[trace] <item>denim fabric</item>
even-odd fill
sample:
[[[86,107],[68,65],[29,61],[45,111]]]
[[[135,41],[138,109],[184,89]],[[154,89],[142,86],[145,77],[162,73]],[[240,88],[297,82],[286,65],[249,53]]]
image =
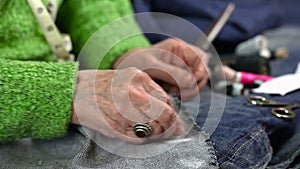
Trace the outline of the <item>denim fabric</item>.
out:
[[[247,102],[247,96],[241,96],[237,97],[227,97],[224,112],[221,106],[214,106],[220,109],[211,113],[223,113],[219,124],[215,131],[210,133],[212,141],[215,145],[217,152],[218,161],[221,168],[300,168],[300,115],[299,117],[300,109],[294,110],[296,114],[296,118],[290,121],[288,121],[277,118],[271,114],[271,107],[261,107],[252,105]],[[278,47],[288,47],[290,54],[287,59],[271,61],[272,75],[277,76],[288,73],[294,72],[297,65],[300,61],[299,55],[300,51],[299,47],[300,41],[300,28],[285,27],[277,30],[270,31],[266,34],[269,40],[270,47],[274,49]],[[201,127],[207,121],[212,119],[207,119],[209,109],[211,105],[211,92],[206,88],[200,95],[200,107],[197,122]],[[293,103],[300,103],[300,89],[285,96],[267,95],[262,95],[274,100]],[[196,103],[186,103],[187,107]],[[204,130],[211,131],[208,125]],[[214,100],[213,104],[218,104],[218,100]],[[211,118],[215,118],[215,116],[208,116]],[[223,99],[220,97],[215,97],[218,99]]]
[[[219,123],[215,131],[211,135],[211,139],[215,146],[217,153],[217,157],[221,168],[264,168],[268,165],[272,158],[272,155],[280,150],[279,142],[290,139],[294,135],[296,125],[298,120],[287,121],[276,117],[271,114],[271,107],[260,107],[252,105],[248,103],[246,95],[234,98],[230,97],[226,97],[226,105]],[[199,113],[197,119],[197,123],[202,127],[207,120],[213,120],[208,118],[208,114],[211,104],[211,92],[208,90],[204,90],[200,96],[201,100]],[[297,146],[295,140],[289,140],[294,145],[285,145],[290,148],[273,158],[277,158],[277,162],[281,163],[291,157],[286,155],[297,155]],[[287,97],[276,96],[278,97],[272,97],[272,99],[290,102],[300,102],[300,96],[296,99],[300,92],[300,91],[286,96]],[[222,107],[218,107],[221,109],[211,113],[222,113]],[[206,126],[203,130],[210,131],[210,126]],[[185,106],[192,105],[196,103],[185,103]],[[213,104],[218,104],[218,100],[214,100]],[[287,167],[289,163],[283,164],[282,165]],[[300,112],[299,110],[295,110],[295,113]],[[295,139],[299,138],[299,136],[295,136]],[[209,116],[213,118],[217,116]]]
[[[300,127],[299,120],[300,122],[300,117],[299,115],[300,111],[299,109],[297,110],[293,110],[296,112],[296,116],[294,120],[290,122],[292,126],[291,130],[286,131],[288,130],[282,129],[277,132],[278,133],[273,133],[270,138],[271,138],[273,146],[277,148],[275,149],[274,147],[274,153],[271,161],[269,164],[268,168],[272,169],[283,168],[299,168],[300,166]],[[276,97],[277,100],[285,101],[296,102],[300,103],[300,91],[297,91],[297,92],[289,94],[283,98],[281,97]],[[291,137],[285,137],[287,136],[283,134],[289,132],[291,132]]]
[[[238,42],[254,36],[256,34],[273,27],[279,26],[281,22],[281,14],[280,10],[277,10],[278,2],[273,1],[257,0],[247,1],[249,0],[235,0],[236,7],[224,29],[220,33],[217,38],[217,40],[232,42]],[[171,5],[165,5],[171,2],[167,0],[132,0],[133,5],[135,12],[160,12],[167,13],[182,17],[196,25],[200,29],[204,31],[207,30],[212,23],[222,12],[231,1],[218,0],[214,1],[208,0],[194,1],[196,0],[173,0]],[[166,25],[163,18],[153,18],[149,15],[150,22],[156,26],[154,27],[161,29],[160,33],[168,29],[178,28],[178,24],[170,22]],[[156,36],[147,36],[151,42],[155,42],[160,37]],[[139,22],[142,29],[147,29],[149,23],[143,22]]]
[[[300,28],[293,26],[294,27],[288,26],[290,27],[283,27],[279,29],[269,31],[265,34],[268,38],[270,48],[285,47],[289,49],[289,58],[281,60],[276,60],[271,63],[272,71],[272,75],[276,76],[288,73],[294,72],[300,60],[299,53],[300,55],[300,50],[299,46],[300,42]],[[283,137],[285,136],[278,137],[276,133],[270,137],[273,141],[274,153],[271,161],[269,164],[268,168],[300,168],[300,123],[299,109],[295,110],[296,114],[296,118],[292,122],[292,128],[289,132],[293,134],[291,137]],[[275,97],[275,99],[282,101],[287,101],[296,103],[300,103],[300,90],[289,94],[283,97]],[[288,132],[288,131],[282,129],[279,135]]]

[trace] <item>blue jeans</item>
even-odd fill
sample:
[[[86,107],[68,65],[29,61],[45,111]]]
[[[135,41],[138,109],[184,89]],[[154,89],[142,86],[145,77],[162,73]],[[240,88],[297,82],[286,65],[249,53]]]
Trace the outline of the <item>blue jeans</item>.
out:
[[[217,127],[211,135],[211,139],[217,152],[217,157],[221,168],[264,168],[268,165],[280,165],[287,168],[291,161],[300,153],[296,151],[300,144],[290,139],[296,140],[300,138],[300,125],[299,128],[298,136],[296,132],[297,123],[300,119],[299,115],[296,115],[296,119],[289,121],[277,118],[271,114],[271,107],[262,107],[251,105],[247,100],[247,96],[242,96],[238,97],[227,97],[224,111]],[[219,115],[210,115],[208,118],[208,112],[211,105],[211,94],[210,90],[206,89],[200,94],[200,109],[196,120],[199,126],[203,126],[206,120],[219,120],[211,118],[219,118]],[[271,99],[287,102],[300,102],[299,91],[283,97],[271,97]],[[211,113],[222,113],[222,106],[219,106],[220,111],[214,111]],[[203,129],[209,132],[211,127],[207,126]],[[192,105],[194,103],[186,103],[186,106]],[[295,144],[284,144],[289,141]],[[218,104],[218,100],[214,100],[214,104]],[[294,112],[299,112],[299,109]],[[285,145],[285,148],[280,148]]]

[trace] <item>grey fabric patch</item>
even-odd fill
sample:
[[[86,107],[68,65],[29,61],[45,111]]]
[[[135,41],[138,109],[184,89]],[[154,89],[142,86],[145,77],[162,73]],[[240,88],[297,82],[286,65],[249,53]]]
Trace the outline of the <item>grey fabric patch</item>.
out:
[[[188,137],[188,141],[184,141],[178,144],[169,151],[158,155],[143,159],[139,158],[126,158],[107,152],[89,139],[84,137],[75,131],[68,136],[60,139],[46,140],[37,140],[25,139],[17,141],[0,144],[0,168],[7,169],[56,169],[65,168],[74,169],[101,168],[99,169],[122,168],[140,169],[153,168],[218,168],[214,148],[208,137],[204,131],[198,131],[194,128]],[[167,144],[162,142],[161,144]]]
[[[69,135],[63,138],[47,140],[38,140],[26,139],[4,143],[0,143],[0,169],[66,169],[114,169],[118,168],[127,169],[141,169],[170,168],[193,169],[211,169],[218,168],[218,165],[215,150],[211,141],[206,133],[198,126],[195,124],[184,139],[171,140],[149,143],[141,146],[150,146],[154,147],[153,151],[155,151],[166,146],[175,146],[163,153],[153,156],[145,158],[135,158],[123,157],[109,152],[100,147],[89,138],[85,136],[85,132],[82,127],[70,128]],[[115,148],[123,153],[135,153],[132,150],[136,145],[125,144],[121,143]],[[188,121],[192,118],[187,111],[182,118]],[[177,110],[179,109],[180,103],[177,98],[173,101]],[[102,136],[101,134],[88,130],[86,130],[92,133],[93,137]],[[79,129],[80,133],[75,129]]]
[[[104,169],[127,168],[133,169],[168,168],[182,168],[186,169],[195,168],[217,168],[218,166],[216,159],[215,152],[212,144],[206,134],[203,130],[199,131],[197,128],[193,128],[186,140],[179,143],[172,149],[164,153],[154,156],[146,158],[132,158],[122,157],[105,151],[100,147],[96,145],[93,141],[89,140],[86,143],[83,147],[82,151],[74,158],[69,168],[76,169],[99,168]],[[164,142],[149,143],[152,144],[171,144],[174,142],[162,141]],[[123,148],[122,151],[127,151],[126,149],[131,146],[124,146],[124,150]],[[133,151],[128,150],[129,153]]]

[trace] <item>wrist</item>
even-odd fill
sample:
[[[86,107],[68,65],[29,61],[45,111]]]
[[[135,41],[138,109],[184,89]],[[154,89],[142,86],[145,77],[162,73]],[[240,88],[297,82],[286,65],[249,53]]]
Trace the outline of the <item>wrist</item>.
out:
[[[71,113],[71,117],[70,121],[71,119],[70,123],[80,125],[79,122],[78,117],[75,111],[73,101],[72,104]]]
[[[124,54],[122,55],[115,60],[112,66],[112,69],[114,69],[118,68],[119,65],[124,58],[125,57]]]

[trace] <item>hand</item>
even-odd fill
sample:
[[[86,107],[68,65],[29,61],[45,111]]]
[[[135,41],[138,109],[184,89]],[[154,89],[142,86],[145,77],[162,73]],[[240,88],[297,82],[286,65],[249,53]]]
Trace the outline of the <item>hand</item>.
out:
[[[209,59],[205,52],[198,48],[190,44],[184,42],[178,39],[170,38],[147,48],[140,48],[131,50],[127,52],[117,59],[113,67],[115,68],[136,67],[144,71],[151,77],[156,80],[162,81],[161,86],[168,92],[174,92],[181,96],[183,100],[195,95],[206,85],[209,75],[207,64]]]
[[[155,83],[146,73],[134,68],[126,68],[128,69],[112,70],[89,70],[79,71],[78,78],[73,104],[74,108],[72,118],[72,123],[84,126],[99,132],[109,137],[121,139],[133,143],[142,143],[147,139],[138,138],[134,133],[132,128],[135,123],[142,122],[147,122],[153,129],[153,133],[149,139],[163,139],[172,136],[176,136],[183,133],[183,124],[174,110],[169,97],[160,86]]]

